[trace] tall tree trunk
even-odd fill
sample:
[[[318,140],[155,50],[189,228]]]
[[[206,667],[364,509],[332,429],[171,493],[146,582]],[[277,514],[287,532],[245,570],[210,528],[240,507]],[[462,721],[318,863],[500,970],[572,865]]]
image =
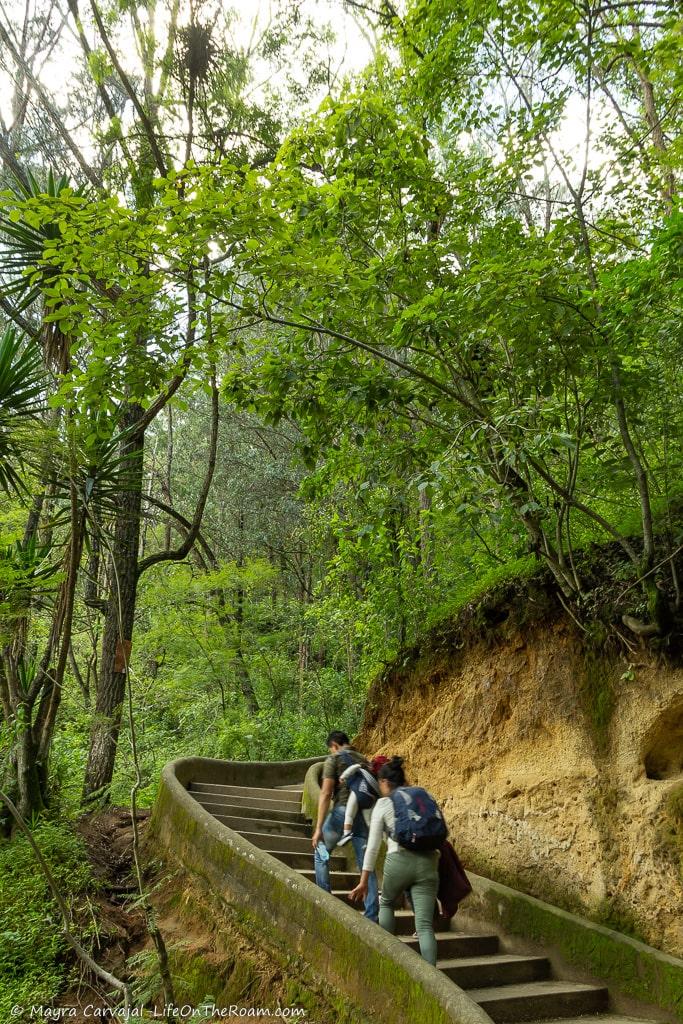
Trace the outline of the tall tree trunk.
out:
[[[100,798],[108,800],[114,767],[135,617],[143,476],[144,431],[139,431],[127,437],[121,446],[121,456],[126,459],[120,495],[110,564],[109,594],[103,632],[100,673],[82,798],[85,803]],[[142,409],[136,403],[127,407],[121,423],[124,430],[141,419]]]
[[[15,791],[20,812],[27,820],[44,810],[47,802],[47,772],[49,755],[71,639],[74,601],[83,543],[84,513],[79,507],[77,489],[72,475],[71,490],[71,533],[66,556],[66,577],[61,584],[54,608],[50,631],[42,657],[34,672],[28,671],[30,663],[27,642],[30,608],[30,601],[17,618],[14,637],[3,653],[0,695],[4,716],[15,731],[15,740],[9,763],[16,778]],[[37,519],[30,528],[35,531],[38,525]],[[34,714],[38,700],[38,712]]]
[[[59,616],[61,633],[61,639],[55,669],[43,691],[33,730],[33,736],[43,788],[43,796],[46,800],[48,764],[57,715],[62,695],[64,678],[71,644],[76,586],[81,562],[85,528],[85,510],[79,508],[76,485],[72,477],[71,488],[71,535],[67,563],[67,576],[60,599],[62,603]]]
[[[36,699],[35,692],[23,688],[18,667],[18,659],[6,652],[3,656],[3,709],[8,703],[10,710],[9,724],[15,729],[15,737],[10,754],[10,765],[8,775],[9,791],[15,793],[17,802],[22,814],[30,820],[34,814],[41,812],[44,808],[40,775],[38,769],[37,750],[31,725],[33,707]]]
[[[173,446],[173,413],[172,406],[168,405],[167,410],[167,447],[166,470],[165,484],[164,488],[166,501],[173,507],[172,488]],[[168,519],[166,526],[165,547],[170,550],[171,544],[171,523]]]
[[[431,510],[431,498],[427,488],[423,487],[418,491],[419,503],[419,539],[420,559],[425,577],[429,577],[432,571],[432,553],[433,546],[430,516]]]
[[[238,555],[236,564],[240,574],[236,591],[235,614],[237,656],[235,663],[236,678],[239,683],[249,714],[253,717],[258,713],[259,707],[244,654],[243,642],[244,609],[245,595],[243,581],[241,575],[244,565],[244,510],[240,508],[238,514]]]
[[[23,703],[19,708],[18,718],[20,723],[21,732],[16,747],[16,764],[19,800],[18,805],[19,812],[25,819],[30,821],[34,815],[44,810],[45,806],[43,795],[45,779],[44,773],[40,769],[38,745],[34,738],[33,730],[30,725],[31,707]]]

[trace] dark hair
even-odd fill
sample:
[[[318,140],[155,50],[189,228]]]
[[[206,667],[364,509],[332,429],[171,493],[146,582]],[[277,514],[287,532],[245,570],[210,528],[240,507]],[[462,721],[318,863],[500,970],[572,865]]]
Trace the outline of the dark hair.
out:
[[[402,757],[394,756],[385,764],[380,767],[378,774],[378,779],[388,781],[393,787],[404,786],[406,782],[403,766],[404,761]]]
[[[329,733],[326,742],[328,749],[333,742],[341,746],[348,745],[350,741],[348,736],[342,731],[335,730]]]

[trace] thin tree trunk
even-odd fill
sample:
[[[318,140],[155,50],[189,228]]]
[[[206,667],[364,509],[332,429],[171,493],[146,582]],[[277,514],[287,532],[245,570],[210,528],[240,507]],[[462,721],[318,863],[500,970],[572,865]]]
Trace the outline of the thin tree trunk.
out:
[[[641,505],[641,517],[643,532],[643,559],[641,565],[641,572],[648,572],[654,561],[654,535],[653,520],[647,472],[633,442],[629,427],[624,401],[619,368],[617,364],[613,362],[612,367],[612,375],[614,395],[614,401],[620,435],[635,476]]]
[[[165,492],[165,498],[169,505],[173,505],[172,491],[171,487],[172,479],[173,453],[173,415],[172,406],[169,405],[166,410],[168,419],[167,426],[167,448],[166,471],[165,484],[164,488]],[[171,524],[169,520],[166,525],[165,545],[168,550],[171,546]]]
[[[121,454],[126,460],[126,470],[123,478],[110,563],[109,597],[104,625],[99,680],[82,800],[88,802],[100,797],[108,801],[113,774],[126,682],[126,667],[130,657],[136,602],[143,474],[144,431],[137,431],[121,444]],[[130,404],[120,425],[124,430],[139,421],[143,411],[138,404]]]
[[[85,525],[85,511],[78,508],[78,497],[75,484],[72,478],[71,489],[71,508],[72,516],[67,578],[64,585],[60,648],[54,673],[49,685],[44,689],[34,728],[34,741],[36,745],[40,771],[45,789],[47,785],[48,763],[57,714],[62,695],[64,678],[71,644],[75,594],[82,553]]]
[[[645,118],[650,129],[653,146],[661,158],[661,162],[664,169],[663,177],[664,181],[661,189],[666,205],[667,211],[672,213],[676,188],[676,179],[672,169],[666,169],[667,148],[661,122],[657,112],[653,84],[639,63],[634,62],[636,70],[642,89]]]
[[[38,746],[33,737],[33,731],[30,726],[31,707],[24,703],[18,706],[18,720],[23,723],[16,749],[17,778],[19,799],[18,806],[20,814],[29,821],[36,814],[44,810],[43,790],[44,778],[39,769],[38,752]]]
[[[236,676],[250,716],[254,716],[259,712],[259,707],[253,687],[244,654],[243,647],[244,600],[245,596],[243,584],[241,577],[237,585],[235,612],[237,657],[236,662]],[[238,526],[239,546],[238,550],[237,567],[241,574],[244,564],[244,512],[241,507],[238,514]]]
[[[432,568],[432,535],[430,519],[431,505],[431,498],[426,488],[422,487],[418,492],[419,498],[419,531],[420,557],[423,570],[426,576],[430,575]]]

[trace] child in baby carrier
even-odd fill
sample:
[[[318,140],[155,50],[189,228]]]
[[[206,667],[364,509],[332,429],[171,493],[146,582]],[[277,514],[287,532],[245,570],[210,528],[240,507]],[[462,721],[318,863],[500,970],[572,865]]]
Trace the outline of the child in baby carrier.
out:
[[[376,781],[376,777],[379,770],[389,759],[383,755],[378,755],[369,762],[373,779],[368,778],[368,772],[359,764],[350,765],[340,776],[340,781],[344,781],[349,789],[349,797],[346,805],[343,835],[336,846],[342,846],[351,840],[353,823],[360,807],[366,825],[369,829],[372,810],[379,796],[379,789]]]

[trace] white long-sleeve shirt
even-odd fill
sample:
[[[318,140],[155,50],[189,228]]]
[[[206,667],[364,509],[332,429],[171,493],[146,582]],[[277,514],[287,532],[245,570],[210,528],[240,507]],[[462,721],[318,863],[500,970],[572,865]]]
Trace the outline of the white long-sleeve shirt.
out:
[[[344,771],[340,777],[340,781],[345,783],[349,790],[349,796],[346,804],[344,828],[351,827],[358,811],[358,799],[355,791],[348,786],[348,781],[354,773],[361,771],[361,764],[357,763],[352,765]],[[364,809],[362,812],[367,825],[369,826],[371,809]],[[376,782],[374,787],[377,789]]]
[[[374,871],[376,862],[383,836],[387,835],[387,853],[397,852],[401,849],[398,843],[391,838],[395,825],[395,814],[392,800],[388,796],[378,799],[373,809],[371,818],[368,842],[362,867],[363,871]]]

